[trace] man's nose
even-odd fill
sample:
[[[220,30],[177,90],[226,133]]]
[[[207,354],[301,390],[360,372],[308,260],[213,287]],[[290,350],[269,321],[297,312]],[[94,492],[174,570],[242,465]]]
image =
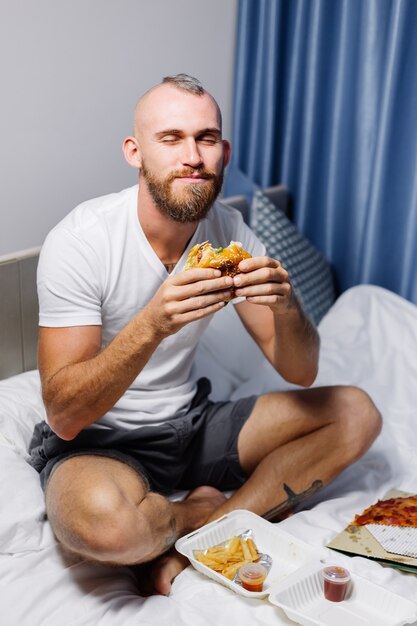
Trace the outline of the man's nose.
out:
[[[189,138],[183,143],[182,161],[183,165],[187,165],[194,168],[202,165],[203,160],[196,141],[194,138]]]

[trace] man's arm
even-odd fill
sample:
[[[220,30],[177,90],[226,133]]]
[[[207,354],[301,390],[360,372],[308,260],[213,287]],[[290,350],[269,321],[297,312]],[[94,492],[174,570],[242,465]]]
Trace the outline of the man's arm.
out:
[[[101,350],[101,326],[91,326],[56,328],[41,328],[39,339],[39,368],[41,376],[43,396],[51,428],[62,438],[68,440],[73,439],[82,429],[96,421],[112,408],[145,366],[162,339],[177,332],[186,324],[205,317],[219,310],[230,296],[227,278],[220,276],[219,270],[205,269],[194,269],[174,276],[166,280],[146,307],[131,320],[113,339],[105,348]]]
[[[277,261],[268,257],[256,257],[242,261],[239,267],[243,272],[235,277],[236,295],[246,296],[246,300],[237,304],[236,309],[245,327],[270,362],[286,381],[308,387],[314,382],[318,369],[319,345],[319,336],[314,326],[305,314],[293,291],[287,271]]]

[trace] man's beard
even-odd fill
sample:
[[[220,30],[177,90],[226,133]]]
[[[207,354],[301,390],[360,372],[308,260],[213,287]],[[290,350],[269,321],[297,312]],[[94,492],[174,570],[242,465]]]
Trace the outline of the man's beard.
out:
[[[196,168],[191,168],[175,171],[165,178],[158,178],[154,173],[150,172],[142,161],[141,172],[154,202],[163,213],[174,221],[182,223],[199,221],[206,216],[221,190],[224,176],[224,167],[219,175],[204,169]],[[176,178],[190,176],[196,174],[208,180],[207,182],[191,183],[187,185],[183,185],[182,190],[175,193],[172,189],[172,183]]]

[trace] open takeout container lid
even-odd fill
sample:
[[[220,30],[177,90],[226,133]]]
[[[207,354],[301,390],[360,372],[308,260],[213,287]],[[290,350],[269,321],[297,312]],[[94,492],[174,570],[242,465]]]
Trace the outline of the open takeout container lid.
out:
[[[325,599],[323,591],[323,564],[317,563],[298,570],[279,585],[273,588],[268,598],[269,602],[281,608],[290,619],[303,626],[400,626],[413,623],[417,618],[417,603],[391,592],[383,587],[375,584],[363,577],[352,573],[346,597],[342,602],[335,602]]]
[[[324,598],[322,569],[329,564],[337,564],[334,558],[329,559],[328,551],[314,548],[286,532],[276,525],[247,510],[236,510],[180,538],[175,545],[177,551],[186,556],[196,570],[240,595],[249,598],[268,598],[270,603],[282,609],[289,618],[304,626],[352,626],[357,623],[363,626],[401,626],[417,620],[417,603],[402,597],[351,572],[350,586],[346,599],[342,602],[332,602]],[[212,570],[194,557],[194,550],[203,550],[225,542],[235,535],[240,535],[248,530],[252,531],[254,540],[260,552],[269,555],[272,559],[272,565],[261,592],[252,592],[245,589],[239,584]]]

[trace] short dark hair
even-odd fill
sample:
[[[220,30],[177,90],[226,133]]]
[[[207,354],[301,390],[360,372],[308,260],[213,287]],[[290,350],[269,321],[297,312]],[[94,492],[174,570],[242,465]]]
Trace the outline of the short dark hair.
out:
[[[189,75],[182,73],[172,76],[167,76],[163,78],[162,83],[166,83],[171,84],[179,89],[199,95],[203,95],[205,91],[202,85],[199,80]]]

